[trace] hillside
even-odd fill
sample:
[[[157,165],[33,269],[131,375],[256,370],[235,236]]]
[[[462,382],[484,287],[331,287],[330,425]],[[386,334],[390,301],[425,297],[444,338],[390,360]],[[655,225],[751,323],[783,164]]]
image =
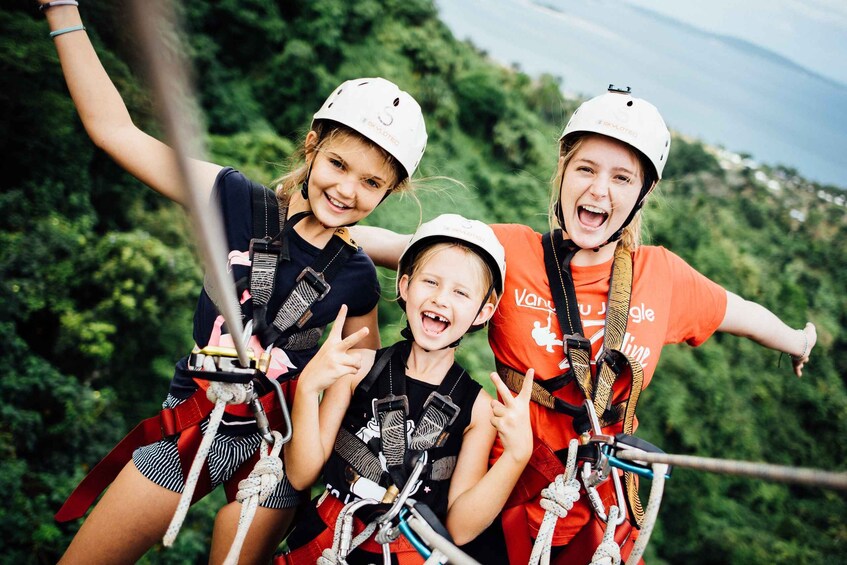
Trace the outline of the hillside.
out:
[[[0,323],[4,372],[0,381],[0,481],[8,500],[0,511],[1,562],[55,563],[79,524],[57,525],[51,516],[77,482],[137,421],[154,413],[165,394],[174,362],[190,348],[192,312],[202,280],[182,211],[124,174],[88,141],[68,97],[46,25],[30,2],[17,2],[0,13],[0,148],[7,166],[0,187]],[[208,144],[214,160],[268,183],[277,176],[328,91],[346,77],[385,75],[416,96],[425,111],[430,137],[417,198],[389,199],[367,222],[406,232],[440,212],[454,211],[490,222],[521,222],[545,231],[549,181],[555,164],[555,141],[566,118],[579,101],[562,98],[557,78],[533,77],[494,64],[475,48],[452,37],[429,0],[296,1],[224,0],[181,3],[209,132]],[[675,135],[665,180],[646,212],[650,241],[669,248],[726,288],[765,305],[798,328],[809,318],[818,325],[819,343],[805,377],[794,379],[788,362],[744,340],[720,335],[699,348],[668,347],[639,407],[640,435],[670,452],[847,470],[847,333],[847,217],[842,196],[807,181],[788,168],[768,168]],[[827,563],[847,553],[847,500],[842,493],[680,470],[666,486],[665,501],[647,554],[651,563]],[[159,129],[133,53],[138,53],[123,6],[88,1],[81,12],[98,51],[140,126],[155,134]],[[197,506],[173,550],[151,550],[147,563],[203,561],[219,496]],[[482,380],[493,364],[483,335],[476,335],[459,349],[463,363]],[[383,341],[396,339],[400,311],[391,300],[393,274],[385,272],[380,313]]]

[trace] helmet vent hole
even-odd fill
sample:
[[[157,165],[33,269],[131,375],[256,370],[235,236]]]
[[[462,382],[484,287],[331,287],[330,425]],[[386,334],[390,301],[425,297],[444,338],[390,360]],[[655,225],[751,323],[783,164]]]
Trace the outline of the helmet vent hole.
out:
[[[632,102],[631,100],[627,102],[627,106],[631,107],[633,104],[633,100]]]
[[[393,106],[397,107],[398,106],[399,106],[400,101],[399,97],[397,98],[395,98],[393,102]]]
[[[334,102],[330,102],[327,107],[327,108],[331,108],[333,106]]]

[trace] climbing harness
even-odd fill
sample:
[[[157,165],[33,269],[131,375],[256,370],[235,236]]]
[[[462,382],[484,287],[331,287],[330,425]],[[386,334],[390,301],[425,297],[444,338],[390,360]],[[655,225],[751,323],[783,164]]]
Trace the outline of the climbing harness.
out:
[[[384,503],[375,499],[359,499],[343,506],[335,521],[335,529],[332,547],[325,549],[317,561],[318,565],[344,565],[349,554],[372,536],[381,549],[384,565],[392,564],[392,551],[389,546],[400,542],[404,537],[407,541],[399,548],[406,553],[413,549],[425,559],[426,564],[454,563],[460,565],[479,565],[475,561],[453,544],[449,533],[426,505],[409,498],[416,482],[424,472],[427,459],[421,454],[416,459],[408,480],[387,509],[363,527],[360,533],[353,538],[355,520],[354,513],[369,506],[384,507]],[[338,505],[342,504],[327,492],[319,503],[319,507],[329,502]]]
[[[373,413],[380,427],[379,451],[384,458],[387,472],[383,472],[376,454],[360,438],[345,430],[338,435],[335,446],[336,453],[353,469],[362,476],[374,482],[388,486],[383,501],[389,504],[407,482],[412,459],[444,444],[449,435],[451,427],[459,415],[459,397],[454,398],[459,384],[467,374],[457,363],[453,364],[438,388],[429,395],[420,411],[415,427],[410,436],[407,435],[406,424],[409,415],[409,402],[406,393],[405,363],[411,348],[411,342],[398,342],[385,350],[379,355],[372,368],[356,388],[353,402],[365,400],[375,383],[379,388],[379,397],[373,401]],[[429,475],[431,479],[444,480],[452,476],[452,468],[447,462],[447,468],[433,465]]]
[[[260,446],[269,446],[269,452],[260,459],[248,477],[240,482],[238,500],[243,504],[239,524],[238,532],[226,563],[237,563],[237,557],[255,511],[256,506],[267,498],[282,478],[282,462],[279,455],[282,445],[291,439],[292,431],[285,395],[278,381],[265,376],[269,354],[265,354],[258,360],[251,358],[249,367],[240,367],[234,349],[215,347],[207,349],[196,349],[190,357],[188,375],[211,382],[205,393],[209,401],[214,403],[203,438],[193,460],[175,513],[163,539],[163,543],[167,548],[173,544],[193,499],[194,492],[227,405],[249,404],[253,411],[262,439]],[[277,431],[271,431],[271,425],[255,388],[265,381],[275,389],[276,398],[281,410],[286,432],[284,436]],[[248,500],[249,504],[244,506],[244,500]]]
[[[643,511],[638,495],[636,474],[626,468],[622,485],[618,473],[612,469],[607,455],[589,438],[601,434],[601,428],[620,423],[626,436],[630,438],[634,428],[635,411],[643,384],[643,370],[639,362],[620,351],[627,325],[632,284],[632,255],[619,245],[615,251],[609,294],[603,346],[597,357],[595,371],[591,369],[591,344],[583,333],[579,310],[569,262],[580,249],[563,237],[561,229],[542,235],[545,266],[564,342],[565,358],[561,366],[569,370],[553,379],[534,382],[531,397],[533,401],[549,409],[569,416],[580,439],[575,456],[580,470],[578,474],[595,515],[603,522],[620,525],[629,515],[636,529],[642,523]],[[557,453],[539,438],[529,462],[505,506],[503,519],[508,528],[530,536],[520,506],[535,497],[548,484],[555,490],[556,478],[566,472],[565,460],[570,453]],[[498,362],[498,372],[506,385],[515,393],[520,390],[524,375]],[[608,513],[596,488],[611,477],[613,489],[617,505],[615,514]],[[507,540],[511,559],[524,561],[530,553],[531,544],[515,541],[523,535],[516,533]],[[572,383],[576,385],[585,401],[582,406],[569,403],[555,396],[555,391]],[[630,391],[628,397],[616,403],[611,402],[614,384],[620,375],[631,375]]]
[[[335,524],[332,547],[324,549],[319,562],[325,564],[343,563],[350,552],[359,547],[366,551],[382,553],[386,563],[390,563],[392,554],[403,563],[403,555],[420,554],[433,563],[445,562],[445,555],[456,552],[448,547],[433,548],[414,535],[414,528],[429,528],[428,532],[455,549],[448,533],[428,507],[410,497],[424,477],[433,482],[448,480],[455,468],[456,456],[448,456],[433,460],[432,450],[445,444],[459,415],[467,391],[460,385],[466,378],[466,372],[455,362],[436,390],[431,392],[418,410],[418,415],[411,414],[406,388],[405,364],[411,349],[411,342],[399,342],[377,353],[373,367],[356,388],[351,406],[370,405],[380,435],[367,441],[342,425],[336,438],[334,454],[346,468],[345,475],[356,482],[365,481],[373,485],[368,497],[357,491],[359,498],[346,504],[327,491],[317,504],[318,514],[327,525]],[[309,560],[312,550],[308,545],[294,550],[286,556],[289,563]],[[354,512],[372,506],[370,515],[375,517],[364,524],[353,516]],[[417,423],[411,431],[406,428],[410,415]],[[378,393],[372,400],[371,391],[375,386]],[[361,532],[353,537],[355,524]]]

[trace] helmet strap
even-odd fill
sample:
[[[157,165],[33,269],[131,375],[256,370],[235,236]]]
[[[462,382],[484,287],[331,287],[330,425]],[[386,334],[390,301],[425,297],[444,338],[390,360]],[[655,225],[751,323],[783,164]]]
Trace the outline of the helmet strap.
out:
[[[309,164],[309,168],[306,175],[304,180],[301,186],[301,195],[307,202],[309,198],[308,194],[309,186],[309,182],[313,165],[314,165],[314,159],[311,160],[313,161]]]

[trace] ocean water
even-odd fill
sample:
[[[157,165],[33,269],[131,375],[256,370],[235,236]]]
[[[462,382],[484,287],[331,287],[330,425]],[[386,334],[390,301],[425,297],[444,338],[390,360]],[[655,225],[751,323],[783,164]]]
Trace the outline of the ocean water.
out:
[[[602,92],[611,84],[632,87],[633,94],[655,103],[671,129],[733,151],[747,153],[760,162],[793,167],[808,179],[847,189],[847,180],[842,172],[847,155],[847,87],[805,69],[773,53],[737,39],[712,34],[616,0],[438,0],[441,17],[458,39],[467,39],[504,65],[515,65],[533,77],[545,72],[561,78],[563,91],[570,95],[592,96]]]

